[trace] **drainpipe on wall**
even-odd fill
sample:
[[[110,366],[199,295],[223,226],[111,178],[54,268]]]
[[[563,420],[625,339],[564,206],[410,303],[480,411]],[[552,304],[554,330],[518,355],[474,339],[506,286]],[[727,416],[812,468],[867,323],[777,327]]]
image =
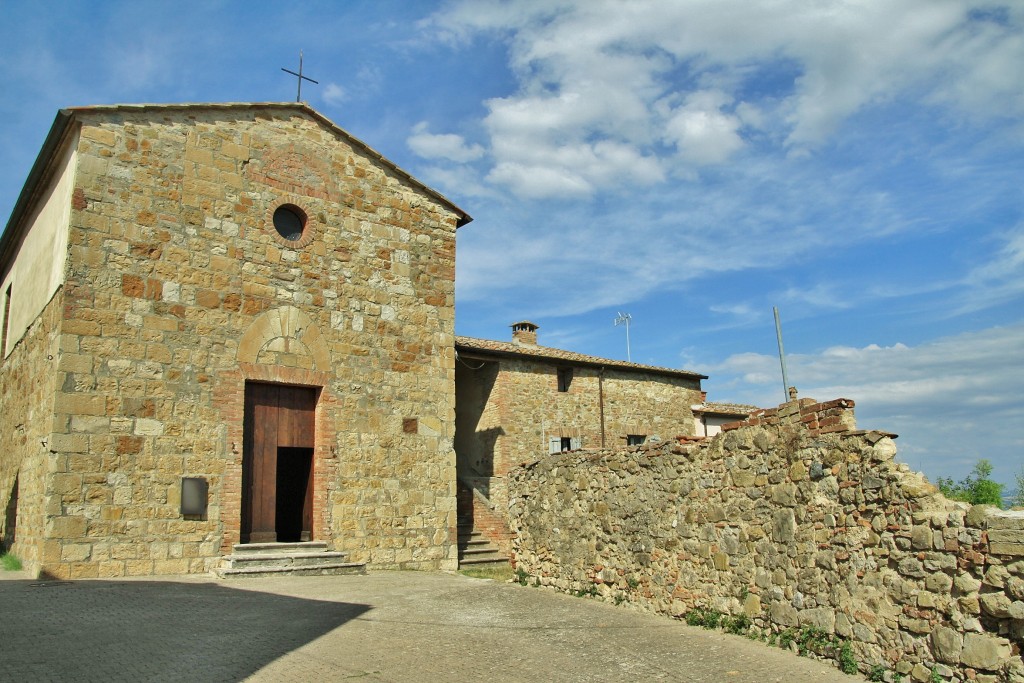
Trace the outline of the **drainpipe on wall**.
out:
[[[599,372],[599,397],[600,419],[601,448],[604,449],[606,445],[605,442],[605,417],[604,408],[603,385],[603,377],[605,368],[602,366]]]

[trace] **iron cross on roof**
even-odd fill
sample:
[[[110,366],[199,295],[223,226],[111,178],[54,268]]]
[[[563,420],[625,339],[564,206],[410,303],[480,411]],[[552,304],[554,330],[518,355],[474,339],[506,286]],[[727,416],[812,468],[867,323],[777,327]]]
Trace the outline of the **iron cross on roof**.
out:
[[[300,64],[298,73],[282,67],[281,70],[298,77],[298,86],[296,102],[301,102],[301,84],[304,79],[315,84],[319,82],[310,78],[302,74],[303,62],[303,54],[300,49]]]

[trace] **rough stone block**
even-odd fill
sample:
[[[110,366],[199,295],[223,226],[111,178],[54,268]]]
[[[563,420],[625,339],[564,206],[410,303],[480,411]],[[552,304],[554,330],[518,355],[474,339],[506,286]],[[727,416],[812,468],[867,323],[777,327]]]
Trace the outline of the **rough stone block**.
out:
[[[806,609],[799,612],[798,617],[799,626],[811,626],[829,633],[834,633],[835,629],[836,615],[834,610],[827,608],[817,608],[813,609]]]
[[[999,512],[999,508],[991,505],[983,504],[971,506],[966,515],[964,522],[966,526],[970,527],[983,529],[988,527],[989,521],[994,514]]]
[[[931,643],[932,651],[937,661],[949,664],[959,664],[963,647],[963,635],[959,632],[953,629],[947,627],[939,626],[934,629],[931,634]]]
[[[913,526],[911,533],[911,544],[914,549],[919,550],[932,550],[933,542],[932,530],[929,526],[921,525]]]
[[[773,519],[773,539],[777,542],[790,542],[794,540],[796,525],[795,515],[791,507],[775,512]]]
[[[46,527],[48,538],[61,539],[83,538],[86,534],[88,521],[85,517],[79,516],[59,516],[48,519]]]
[[[965,633],[963,647],[961,655],[961,661],[964,665],[987,671],[992,671],[998,668],[1002,660],[1010,657],[1010,648],[1009,643],[1006,639],[982,633]]]
[[[983,613],[1001,619],[1010,617],[1011,600],[1003,593],[987,593],[979,596],[979,600]]]
[[[989,519],[988,529],[1000,529],[1019,530],[1024,531],[1024,510],[1017,510],[1003,511],[996,508],[991,508],[992,513]]]
[[[770,608],[770,615],[773,622],[783,626],[797,626],[799,622],[799,618],[797,610],[789,604],[782,602],[774,602]]]

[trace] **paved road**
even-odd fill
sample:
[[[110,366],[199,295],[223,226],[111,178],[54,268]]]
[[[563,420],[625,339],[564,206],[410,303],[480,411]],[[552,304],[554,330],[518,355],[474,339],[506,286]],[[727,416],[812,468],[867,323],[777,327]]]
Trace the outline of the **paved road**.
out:
[[[0,581],[0,679],[15,681],[343,681],[517,681],[670,681],[782,683],[857,681],[830,666],[738,637],[691,627],[668,619],[550,591],[442,573],[406,572],[372,572],[367,576],[301,577],[220,581],[202,576],[60,582],[23,579]]]

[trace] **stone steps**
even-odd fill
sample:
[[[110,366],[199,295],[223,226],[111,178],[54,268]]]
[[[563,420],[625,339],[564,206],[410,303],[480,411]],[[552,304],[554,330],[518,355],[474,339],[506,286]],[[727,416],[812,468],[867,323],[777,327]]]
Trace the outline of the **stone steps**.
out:
[[[231,555],[223,557],[221,566],[213,572],[221,578],[240,578],[291,575],[322,575],[365,574],[365,564],[347,562],[347,553],[328,550],[326,542],[280,543],[236,544]]]
[[[458,539],[458,558],[460,567],[475,566],[497,566],[509,564],[509,557],[503,553],[499,547],[480,531],[475,530],[475,492],[466,482],[460,479],[457,487],[458,505],[457,525]]]
[[[502,553],[500,549],[481,533],[465,527],[460,527],[458,544],[459,552],[459,566],[502,565],[508,564],[508,558]]]

